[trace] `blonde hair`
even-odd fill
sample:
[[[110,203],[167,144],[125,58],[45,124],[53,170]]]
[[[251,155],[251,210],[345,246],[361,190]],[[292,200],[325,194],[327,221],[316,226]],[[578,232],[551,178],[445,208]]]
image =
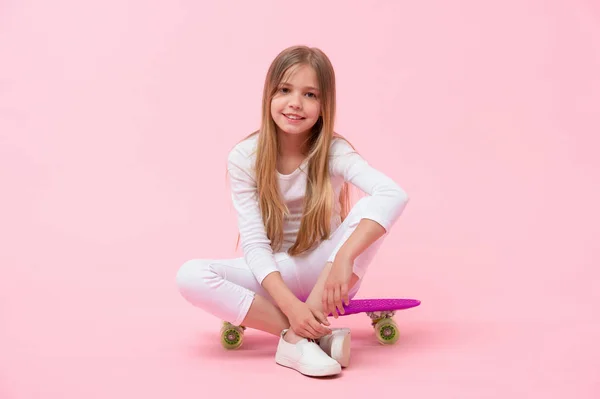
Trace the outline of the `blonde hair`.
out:
[[[331,231],[331,220],[335,204],[334,192],[329,175],[329,148],[334,137],[344,138],[333,131],[336,107],[335,76],[331,62],[324,52],[317,48],[310,48],[306,46],[292,46],[280,52],[270,65],[265,80],[263,92],[261,125],[259,130],[245,138],[258,134],[255,169],[259,204],[265,229],[274,251],[280,250],[283,242],[283,227],[284,217],[290,212],[279,194],[276,170],[276,165],[279,145],[276,125],[271,115],[271,101],[288,70],[293,67],[307,65],[313,68],[316,74],[320,90],[321,110],[320,117],[313,127],[307,141],[308,154],[307,183],[302,217],[298,234],[295,242],[287,252],[292,256],[301,254],[311,249],[321,240],[329,238]],[[343,222],[349,211],[350,205],[350,193],[348,183],[344,182],[338,200],[340,204],[340,214]]]

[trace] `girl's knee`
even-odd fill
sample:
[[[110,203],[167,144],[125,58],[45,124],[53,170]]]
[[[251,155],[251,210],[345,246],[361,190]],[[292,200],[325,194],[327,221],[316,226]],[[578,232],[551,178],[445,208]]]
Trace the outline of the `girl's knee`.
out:
[[[192,259],[185,262],[178,270],[176,276],[176,284],[181,295],[188,301],[193,303],[198,302],[204,295],[210,295],[208,292],[210,286],[208,282],[215,277],[216,273],[212,270],[209,262],[201,259]]]

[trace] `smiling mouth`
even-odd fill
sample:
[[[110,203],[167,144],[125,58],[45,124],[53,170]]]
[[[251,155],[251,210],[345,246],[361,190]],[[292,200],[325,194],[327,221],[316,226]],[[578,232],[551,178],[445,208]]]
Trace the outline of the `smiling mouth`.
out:
[[[287,114],[283,114],[285,117],[291,120],[302,120],[306,118],[295,115]]]

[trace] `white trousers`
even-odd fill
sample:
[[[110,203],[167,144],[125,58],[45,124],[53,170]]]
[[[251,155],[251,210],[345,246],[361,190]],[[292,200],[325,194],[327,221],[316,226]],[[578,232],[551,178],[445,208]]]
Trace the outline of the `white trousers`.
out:
[[[177,272],[176,282],[181,295],[193,305],[209,313],[222,320],[228,321],[235,325],[240,325],[245,318],[256,293],[275,304],[272,298],[258,282],[247,265],[243,257],[232,259],[192,259],[185,262]],[[332,262],[339,249],[357,227],[362,217],[363,212],[371,197],[364,197],[359,200],[350,211],[347,217],[328,239],[323,241],[311,251],[298,256],[291,256],[285,252],[279,252],[274,254],[278,269],[287,287],[302,301],[306,300],[316,283],[327,262]],[[353,271],[360,278],[348,293],[352,299],[357,293],[367,269],[387,234],[386,233],[355,259]]]

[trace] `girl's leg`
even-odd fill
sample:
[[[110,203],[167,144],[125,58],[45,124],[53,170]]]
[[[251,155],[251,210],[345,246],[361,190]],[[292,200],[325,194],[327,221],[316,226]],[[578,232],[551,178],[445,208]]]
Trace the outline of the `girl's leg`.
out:
[[[241,325],[270,333],[279,336],[282,330],[289,328],[289,323],[286,316],[275,306],[272,299],[257,281],[242,257],[229,260],[213,260],[193,259],[184,263],[178,271],[176,279],[179,290],[183,297],[192,304],[219,318],[230,322],[234,325]],[[277,254],[276,258],[282,277],[290,289],[296,294],[298,283],[295,274],[292,261],[287,254]]]
[[[285,314],[271,302],[262,296],[256,294],[247,314],[241,324],[247,327],[257,329],[274,335],[279,336],[283,330],[289,328],[290,324]]]
[[[177,283],[182,296],[194,305],[201,308],[219,318],[230,322],[235,325],[243,325],[277,335],[284,329],[289,328],[289,323],[286,317],[276,306],[266,291],[258,283],[242,258],[227,260],[211,260],[193,259],[183,264],[177,275]],[[278,253],[275,257],[281,274],[286,284],[298,298],[309,303],[318,309],[322,310],[321,297],[327,277],[336,253],[358,225],[370,198],[366,197],[357,202],[347,217],[328,240],[323,241],[317,248],[308,254],[292,258],[284,253]],[[349,294],[350,299],[356,295],[368,267],[386,236],[379,239],[356,259]]]
[[[280,336],[274,360],[280,365],[294,369],[306,375],[317,376],[333,375],[341,373],[341,365],[333,359],[318,345],[314,341],[304,340],[290,342],[286,332],[290,332],[288,320],[274,304],[264,289],[260,286],[242,258],[226,261],[192,260],[185,263],[180,269],[177,275],[177,282],[182,295],[191,303],[218,317],[235,325],[241,324]],[[295,295],[298,295],[298,281],[294,260],[286,254],[282,254],[287,258],[277,262],[278,269],[285,283]]]

